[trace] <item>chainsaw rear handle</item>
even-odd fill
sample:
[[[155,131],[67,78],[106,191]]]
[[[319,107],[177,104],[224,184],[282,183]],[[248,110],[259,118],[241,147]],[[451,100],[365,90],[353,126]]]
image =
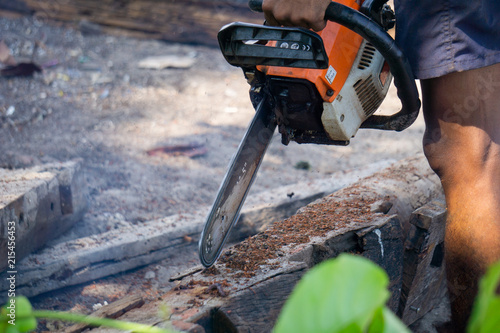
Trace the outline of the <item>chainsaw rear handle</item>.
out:
[[[394,39],[383,30],[377,23],[367,16],[356,10],[336,2],[331,2],[327,8],[325,15],[325,19],[342,25],[353,31],[361,36],[373,45],[383,56],[389,65],[392,74],[394,78],[394,83],[397,89],[397,94],[402,103],[402,107],[400,111],[392,115],[387,116],[373,115],[364,121],[360,128],[402,131],[410,126],[417,118],[421,104],[413,73],[405,56],[395,43]],[[262,12],[262,0],[249,0],[248,6],[255,11]]]

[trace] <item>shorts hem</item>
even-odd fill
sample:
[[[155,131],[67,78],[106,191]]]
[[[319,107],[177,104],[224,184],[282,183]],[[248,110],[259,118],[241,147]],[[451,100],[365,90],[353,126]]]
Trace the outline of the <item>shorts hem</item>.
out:
[[[456,72],[459,72],[476,69],[489,66],[500,62],[500,53],[489,56],[490,57],[485,58],[481,58],[459,61],[453,61],[452,63],[444,64],[443,65],[431,68],[416,69],[413,73],[416,79],[429,79],[439,77]]]

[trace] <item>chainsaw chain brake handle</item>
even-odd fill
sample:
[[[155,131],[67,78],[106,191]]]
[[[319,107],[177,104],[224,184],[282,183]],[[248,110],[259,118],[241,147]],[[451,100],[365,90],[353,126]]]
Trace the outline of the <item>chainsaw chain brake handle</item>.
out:
[[[393,38],[375,21],[379,21],[380,15],[373,19],[363,13],[370,15],[376,11],[380,13],[379,9],[384,7],[386,0],[366,0],[361,8],[361,12],[336,2],[331,2],[327,8],[325,15],[325,19],[342,25],[356,33],[372,44],[382,55],[389,65],[402,107],[400,111],[392,115],[373,115],[368,118],[362,123],[361,128],[402,131],[410,126],[417,118],[421,104],[414,77],[410,66],[404,54],[397,46]],[[262,12],[262,0],[249,0],[248,6],[254,11]],[[306,29],[294,28],[275,28],[279,30],[300,29],[301,31]],[[390,27],[389,21],[386,27]]]

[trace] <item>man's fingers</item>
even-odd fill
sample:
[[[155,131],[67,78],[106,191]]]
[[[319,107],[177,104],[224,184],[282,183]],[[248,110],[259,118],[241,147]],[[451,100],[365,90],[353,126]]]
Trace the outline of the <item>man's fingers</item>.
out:
[[[265,18],[268,25],[274,26],[295,27],[300,27],[308,29],[312,29],[313,28],[308,20],[302,19],[299,17],[293,17],[286,15],[279,15],[279,12],[277,17],[272,15],[268,13],[269,14],[265,14]],[[323,28],[320,24],[319,31]]]
[[[262,7],[266,20],[269,25],[282,26],[292,26],[301,27],[318,31],[324,29],[326,25],[324,18],[326,8],[331,0],[264,0]]]
[[[325,20],[322,22],[315,22],[315,24],[311,25],[310,28],[311,29],[317,32],[322,30],[326,27],[327,21]]]
[[[276,20],[272,14],[265,13],[265,19],[266,25],[273,26],[280,26],[281,24]]]

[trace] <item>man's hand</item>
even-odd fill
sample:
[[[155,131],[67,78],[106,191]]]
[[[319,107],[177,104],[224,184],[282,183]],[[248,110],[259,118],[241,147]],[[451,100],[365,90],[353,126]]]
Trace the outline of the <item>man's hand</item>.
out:
[[[262,7],[268,24],[276,26],[296,26],[314,30],[315,31],[320,31],[326,26],[326,22],[324,18],[327,6],[330,4],[331,0],[264,0]]]

